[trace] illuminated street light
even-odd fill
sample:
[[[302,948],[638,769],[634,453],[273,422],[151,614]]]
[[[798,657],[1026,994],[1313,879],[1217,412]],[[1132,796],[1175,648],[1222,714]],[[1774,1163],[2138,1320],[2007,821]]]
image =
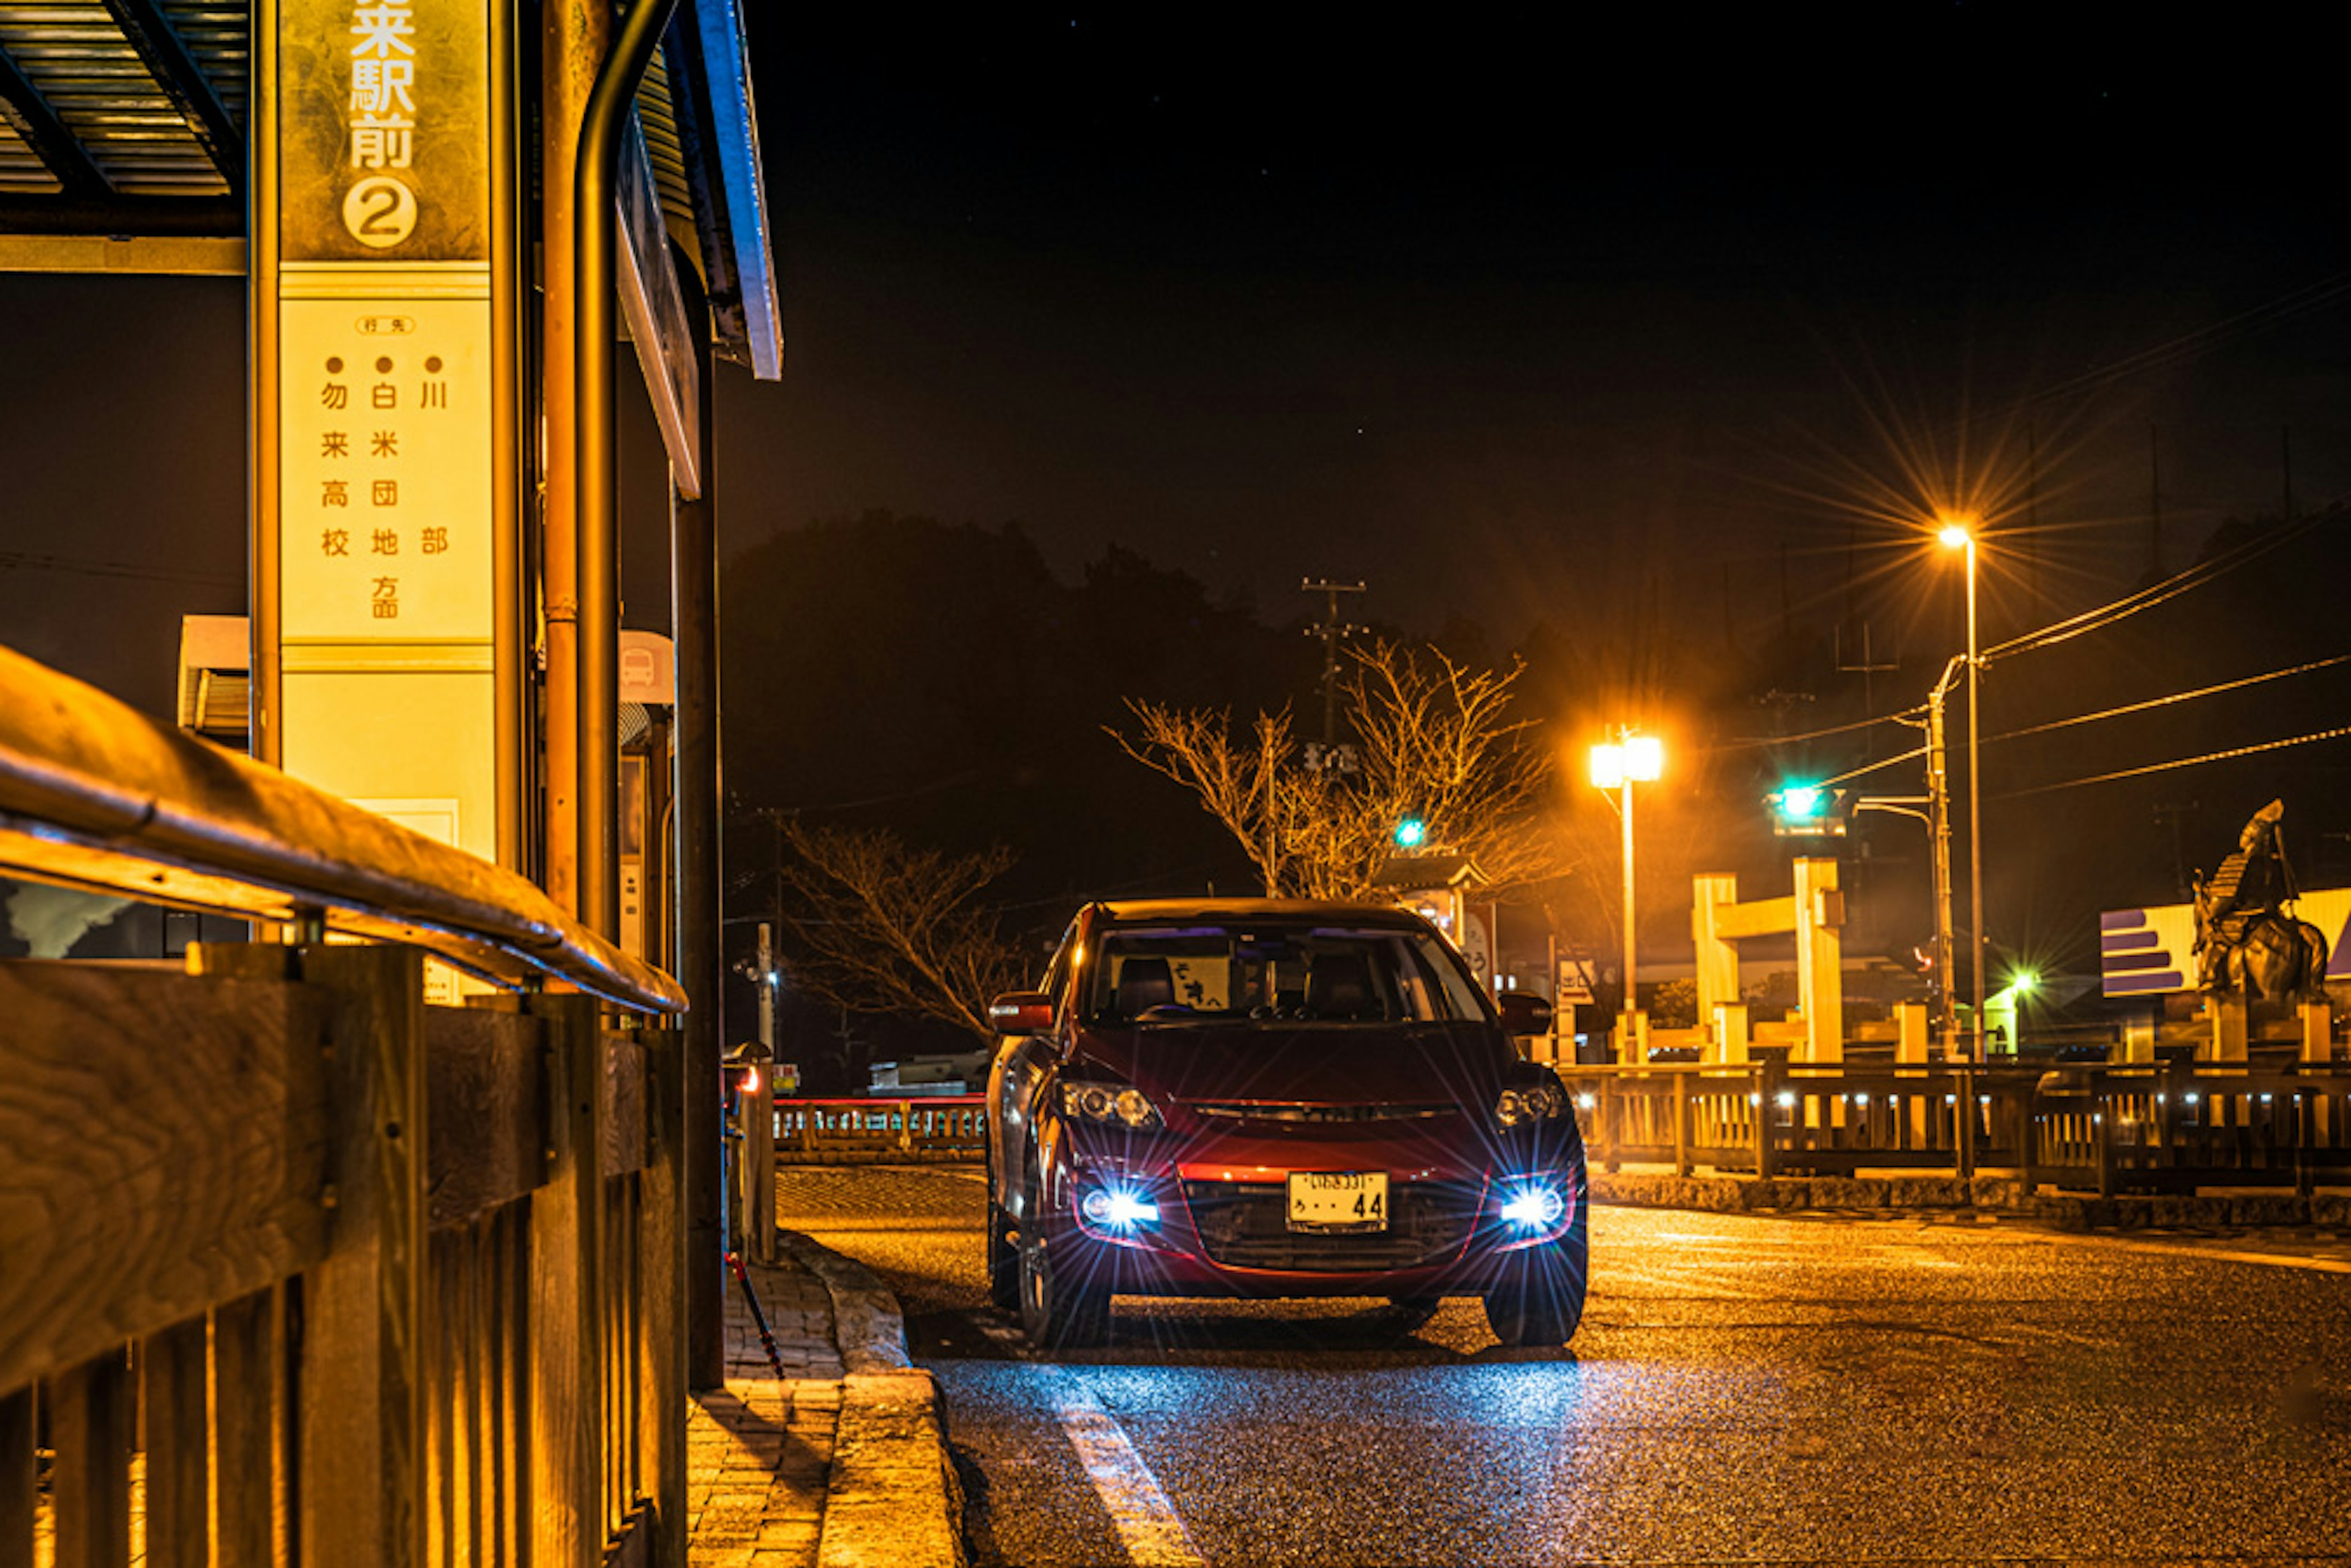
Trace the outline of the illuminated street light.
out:
[[[1984,981],[1985,931],[1981,868],[1980,745],[1980,674],[1981,662],[1978,640],[1977,602],[1978,538],[1971,520],[1947,517],[1938,537],[1944,548],[1965,551],[1969,695],[1969,809],[1973,1030],[1978,1058],[1984,1056]]]
[[[1628,727],[1620,729],[1616,741],[1595,745],[1591,751],[1591,779],[1596,789],[1619,791],[1623,840],[1623,896],[1624,911],[1623,998],[1620,1017],[1628,1021],[1637,1004],[1635,977],[1634,783],[1656,781],[1662,777],[1663,759],[1662,742],[1656,737],[1636,734]],[[1628,1022],[1620,1027],[1619,1060],[1627,1060],[1632,1046]]]

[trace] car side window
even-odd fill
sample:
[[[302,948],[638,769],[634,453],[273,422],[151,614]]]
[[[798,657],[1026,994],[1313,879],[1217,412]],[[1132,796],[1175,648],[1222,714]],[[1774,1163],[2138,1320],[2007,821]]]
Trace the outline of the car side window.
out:
[[[1058,945],[1039,988],[1053,1001],[1058,1015],[1063,1004],[1063,992],[1071,972],[1071,961],[1078,937],[1078,921],[1072,920]]]

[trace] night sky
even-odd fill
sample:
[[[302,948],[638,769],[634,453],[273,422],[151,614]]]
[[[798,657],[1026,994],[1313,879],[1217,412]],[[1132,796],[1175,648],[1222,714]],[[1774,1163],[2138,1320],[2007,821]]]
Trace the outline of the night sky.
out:
[[[781,386],[729,371],[719,388],[724,542],[877,507],[991,526],[1019,519],[1065,575],[1118,541],[1285,619],[1302,575],[1367,580],[1366,613],[1426,633],[1467,614],[1507,643],[1540,617],[1607,624],[1614,605],[1648,604],[1637,633],[1667,636],[1677,615],[1759,622],[1832,606],[1860,579],[1919,601],[1935,588],[1908,526],[1945,488],[1989,488],[2010,538],[1987,557],[1988,635],[2095,601],[2189,555],[2219,519],[2283,506],[2288,441],[2298,507],[2351,492],[2345,203],[2328,52],[2284,25],[2231,11],[2183,25],[2141,9],[1938,5],[1823,11],[1583,13],[1533,30],[1510,17],[1341,12],[1274,23],[1244,12],[1004,12],[947,19],[751,8],[788,342]],[[0,625],[10,643],[157,706],[167,701],[175,613],[240,608],[244,511],[242,291],[231,281],[0,277]],[[659,559],[659,470],[640,413],[630,463],[632,563]],[[658,625],[666,594],[638,569],[629,619]]]

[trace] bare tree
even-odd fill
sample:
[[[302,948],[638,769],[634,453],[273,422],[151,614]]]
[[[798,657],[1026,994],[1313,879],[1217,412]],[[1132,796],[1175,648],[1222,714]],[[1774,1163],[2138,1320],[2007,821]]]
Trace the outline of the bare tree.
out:
[[[976,854],[954,855],[910,847],[889,831],[812,828],[789,821],[781,828],[785,847],[786,925],[793,939],[787,965],[796,985],[834,1005],[856,1011],[919,1016],[955,1025],[987,1043],[995,1038],[986,1015],[989,999],[1025,980],[1023,956],[977,899],[983,889],[1010,866],[1014,855],[1001,845]]]
[[[1230,715],[1130,700],[1138,732],[1112,732],[1130,756],[1188,789],[1247,851],[1268,895],[1353,899],[1369,895],[1377,873],[1394,853],[1396,824],[1410,817],[1426,823],[1427,842],[1469,856],[1500,888],[1556,876],[1566,869],[1561,843],[1539,818],[1552,775],[1551,758],[1527,721],[1510,718],[1510,690],[1520,670],[1481,671],[1456,663],[1434,647],[1419,653],[1384,642],[1353,652],[1354,664],[1343,679],[1341,701],[1356,740],[1356,770],[1306,767],[1289,711],[1259,715],[1246,738],[1235,738]]]

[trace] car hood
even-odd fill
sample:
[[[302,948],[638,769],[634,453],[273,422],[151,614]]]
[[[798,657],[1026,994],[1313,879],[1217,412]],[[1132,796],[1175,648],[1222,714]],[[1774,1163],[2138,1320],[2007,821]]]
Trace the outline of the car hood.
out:
[[[1479,1023],[1437,1023],[1387,1026],[1259,1024],[1234,1026],[1160,1025],[1081,1031],[1076,1055],[1131,1082],[1167,1113],[1203,1103],[1260,1103],[1372,1107],[1454,1103],[1479,1113],[1492,1106],[1513,1055],[1492,1029]]]

